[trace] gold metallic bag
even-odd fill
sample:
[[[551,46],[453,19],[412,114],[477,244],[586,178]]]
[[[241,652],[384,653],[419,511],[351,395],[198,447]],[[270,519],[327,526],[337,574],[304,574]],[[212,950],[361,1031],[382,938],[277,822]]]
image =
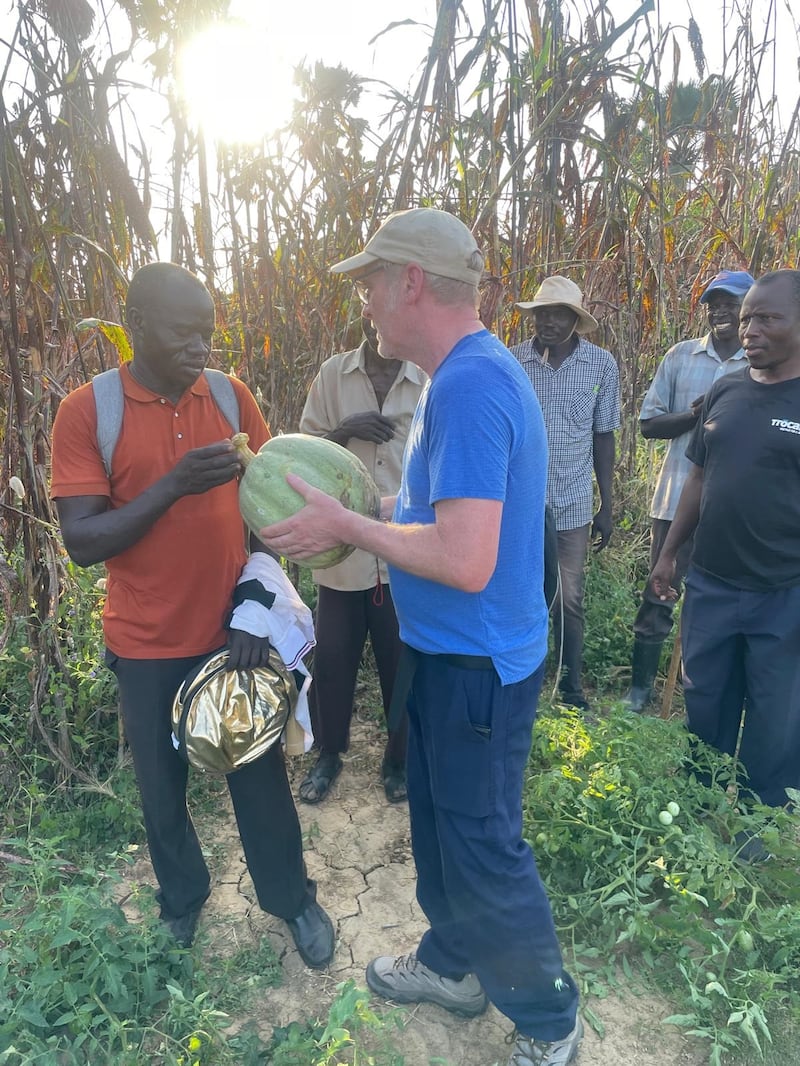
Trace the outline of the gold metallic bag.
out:
[[[272,648],[268,666],[251,669],[227,670],[228,651],[224,648],[208,657],[183,682],[175,698],[172,711],[173,743],[182,756],[195,767],[215,773],[226,774],[258,758],[279,740],[298,699],[297,686],[276,651]]]

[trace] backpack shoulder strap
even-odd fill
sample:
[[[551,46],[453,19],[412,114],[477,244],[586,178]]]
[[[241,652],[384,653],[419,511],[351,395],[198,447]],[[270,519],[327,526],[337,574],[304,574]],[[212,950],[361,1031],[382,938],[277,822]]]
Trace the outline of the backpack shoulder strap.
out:
[[[111,477],[111,460],[122,426],[124,403],[124,395],[119,370],[114,367],[95,376],[91,381],[95,403],[97,419],[97,440],[100,453],[107,475]]]
[[[124,394],[118,368],[113,368],[97,375],[91,380],[97,416],[97,438],[99,450],[107,475],[111,476],[111,461],[122,427],[124,408]],[[212,397],[234,433],[239,433],[240,417],[238,401],[230,377],[219,370],[207,369],[204,371]]]
[[[204,372],[212,395],[220,411],[228,422],[234,433],[238,433],[240,428],[240,415],[237,397],[230,376],[216,369],[205,368]]]

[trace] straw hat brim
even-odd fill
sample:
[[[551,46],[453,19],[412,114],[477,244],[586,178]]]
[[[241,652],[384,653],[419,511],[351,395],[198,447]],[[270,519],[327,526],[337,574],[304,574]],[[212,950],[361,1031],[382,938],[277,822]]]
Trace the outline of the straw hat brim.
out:
[[[580,305],[564,300],[539,299],[528,302],[522,302],[515,304],[520,310],[531,311],[539,307],[554,306],[565,306],[574,312],[578,318],[574,331],[582,335],[593,331],[599,327],[598,321]]]

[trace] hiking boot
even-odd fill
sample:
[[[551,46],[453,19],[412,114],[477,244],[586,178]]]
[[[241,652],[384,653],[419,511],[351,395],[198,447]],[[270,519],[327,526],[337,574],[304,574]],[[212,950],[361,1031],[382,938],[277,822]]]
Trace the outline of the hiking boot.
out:
[[[454,1013],[468,1017],[476,1016],[486,1011],[488,1000],[475,974],[467,974],[459,980],[442,977],[424,965],[412,954],[396,957],[382,956],[371,961],[366,970],[366,980],[369,987],[375,993],[400,1004],[429,1002],[434,1003]]]
[[[564,1039],[548,1042],[541,1041],[518,1034],[516,1038],[514,1049],[508,1062],[508,1066],[566,1066],[576,1061],[584,1030],[580,1018],[578,1018],[572,1031]]]

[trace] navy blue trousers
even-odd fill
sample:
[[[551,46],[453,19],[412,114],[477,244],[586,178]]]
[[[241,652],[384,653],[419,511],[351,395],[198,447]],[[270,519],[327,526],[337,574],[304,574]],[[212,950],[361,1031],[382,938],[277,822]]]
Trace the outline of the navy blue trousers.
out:
[[[474,971],[490,999],[524,1034],[545,1040],[562,1039],[574,1026],[579,995],[571,977],[565,972],[548,899],[529,846],[522,840],[522,787],[545,664],[524,681],[503,687],[494,669],[465,669],[446,662],[441,656],[418,655],[408,703],[409,733],[407,776],[413,852],[418,873],[417,898],[430,923],[416,953],[424,964],[444,977],[457,978]]]
[[[751,789],[766,804],[779,807],[787,802],[785,787],[800,788],[800,587],[759,592],[737,589],[690,566],[686,581],[686,592],[681,624],[685,700],[688,728],[708,744],[731,756],[735,751],[743,709],[745,716],[739,757],[747,772]]]

